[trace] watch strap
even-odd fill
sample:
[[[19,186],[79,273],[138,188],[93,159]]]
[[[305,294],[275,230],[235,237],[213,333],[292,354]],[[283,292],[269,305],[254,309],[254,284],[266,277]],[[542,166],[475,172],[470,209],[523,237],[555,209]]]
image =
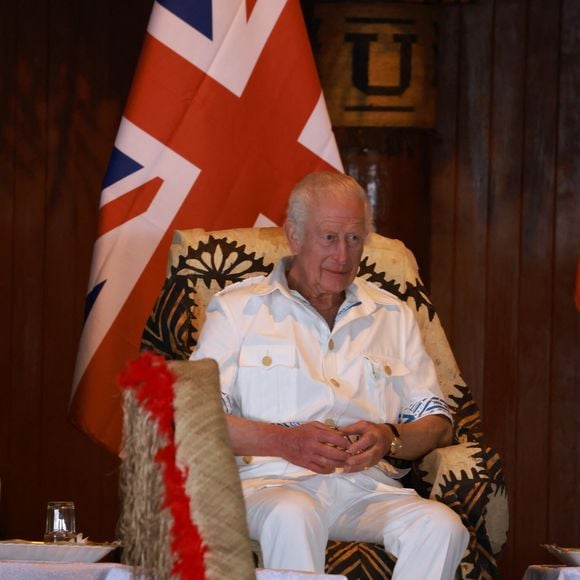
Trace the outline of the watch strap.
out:
[[[395,456],[402,449],[402,445],[399,432],[395,425],[388,423],[384,424],[389,427],[393,434],[393,437],[390,443],[390,449],[388,454],[391,456]]]

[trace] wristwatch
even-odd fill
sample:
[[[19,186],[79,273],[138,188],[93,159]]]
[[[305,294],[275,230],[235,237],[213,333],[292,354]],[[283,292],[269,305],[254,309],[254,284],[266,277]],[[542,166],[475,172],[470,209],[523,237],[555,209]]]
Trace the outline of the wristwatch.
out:
[[[402,442],[400,438],[400,434],[394,424],[387,423],[386,424],[391,430],[394,436],[390,444],[390,449],[388,455],[394,456],[402,450],[403,446]]]

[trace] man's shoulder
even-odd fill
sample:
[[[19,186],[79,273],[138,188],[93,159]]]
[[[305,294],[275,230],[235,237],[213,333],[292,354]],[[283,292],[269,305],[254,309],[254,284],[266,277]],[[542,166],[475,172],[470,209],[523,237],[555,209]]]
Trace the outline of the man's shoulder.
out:
[[[256,275],[230,284],[215,294],[214,298],[218,300],[230,303],[244,303],[252,297],[264,295],[268,293],[272,290],[272,286],[265,275]]]
[[[406,308],[407,306],[405,302],[390,292],[379,287],[375,284],[357,276],[355,282],[359,291],[379,306],[384,306],[391,310],[400,310]]]

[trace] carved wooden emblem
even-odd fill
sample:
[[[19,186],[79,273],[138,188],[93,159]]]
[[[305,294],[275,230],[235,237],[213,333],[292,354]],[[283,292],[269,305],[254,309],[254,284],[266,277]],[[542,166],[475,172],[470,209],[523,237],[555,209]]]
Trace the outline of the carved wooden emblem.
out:
[[[315,13],[316,32],[315,49],[325,97],[333,126],[389,126],[429,128],[434,126],[436,90],[436,9],[428,6],[400,6],[381,3],[357,2],[331,2],[318,4]]]

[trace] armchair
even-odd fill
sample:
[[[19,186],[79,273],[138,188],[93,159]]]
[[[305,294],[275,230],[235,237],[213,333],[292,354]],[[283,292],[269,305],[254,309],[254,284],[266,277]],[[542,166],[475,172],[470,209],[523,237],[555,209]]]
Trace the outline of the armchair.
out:
[[[461,578],[497,578],[497,557],[505,543],[507,528],[507,497],[500,457],[485,443],[479,412],[461,376],[438,317],[421,281],[414,255],[399,241],[371,233],[366,244],[358,275],[374,283],[408,303],[415,314],[427,351],[434,361],[440,385],[454,415],[454,446],[435,450],[419,461],[412,462],[412,469],[405,484],[415,488],[420,495],[446,503],[460,515],[471,536],[469,546],[461,565]],[[186,359],[195,348],[199,332],[205,320],[205,309],[212,294],[229,284],[251,276],[268,274],[278,259],[289,253],[282,228],[247,228],[212,232],[197,229],[176,231],[171,248],[166,279],[161,293],[147,322],[141,346],[172,359]],[[344,574],[351,578],[390,578],[395,559],[378,545],[330,541],[328,545],[326,562],[327,572]]]

